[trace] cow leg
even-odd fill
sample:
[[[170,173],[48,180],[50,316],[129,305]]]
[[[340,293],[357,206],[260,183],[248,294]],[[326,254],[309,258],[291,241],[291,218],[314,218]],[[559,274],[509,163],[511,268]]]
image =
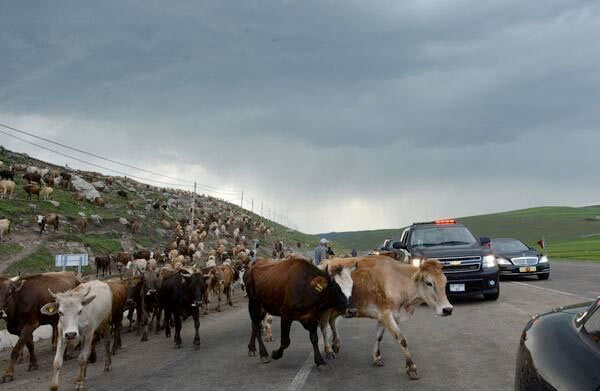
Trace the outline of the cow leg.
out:
[[[76,391],[80,391],[84,389],[84,384],[86,376],[87,368],[87,364],[91,354],[93,348],[94,342],[94,333],[93,331],[84,336],[82,343],[82,349],[78,358],[78,362],[80,367],[79,375],[77,380],[75,386]]]
[[[337,323],[338,315],[330,317],[329,322],[330,327],[332,332],[333,345],[331,346],[335,354],[339,353],[341,345],[341,341],[339,337],[339,334],[337,330]]]
[[[143,342],[148,341],[148,326],[149,328],[148,321],[148,312],[145,307],[146,306],[142,306],[141,313],[141,323],[143,331],[142,332],[142,336],[141,341]]]
[[[319,322],[319,326],[323,337],[325,356],[326,360],[331,360],[335,359],[335,354],[333,351],[331,343],[329,341],[329,337],[328,335],[330,326],[328,316],[329,318],[329,313],[325,312],[322,316]]]
[[[385,364],[382,358],[382,356],[380,350],[380,346],[385,330],[385,328],[382,322],[378,321],[377,326],[376,340],[373,352],[373,362],[375,366],[384,366]]]
[[[35,354],[34,347],[33,337],[32,337],[26,341],[26,346],[29,352],[29,362],[28,371],[32,371],[38,369],[37,359]]]
[[[155,315],[153,315],[153,317],[156,316],[155,333],[158,334],[160,330],[160,323],[162,311],[162,309],[159,305],[155,310]]]
[[[130,307],[128,311],[128,315],[127,316],[129,323],[129,327],[128,332],[131,332],[133,329],[133,316],[134,308]]]
[[[417,380],[419,377],[416,365],[415,365],[408,348],[407,342],[405,338],[402,334],[391,312],[387,312],[383,317],[382,321],[384,325],[393,336],[400,345],[405,355],[406,361],[406,372],[408,376],[411,380]]]
[[[200,346],[200,342],[199,329],[200,325],[199,312],[199,308],[197,307],[193,307],[192,312],[192,317],[194,321],[195,334],[193,343],[197,350]]]
[[[57,348],[55,356],[53,363],[53,372],[51,382],[50,391],[57,391],[59,387],[59,377],[61,366],[62,368],[64,353],[65,355],[66,344],[63,338],[59,337],[57,344]]]
[[[110,331],[109,329],[104,337],[105,339],[104,344],[105,342],[105,348],[106,354],[104,371],[107,372],[111,371],[112,363],[111,347],[110,338]]]
[[[221,288],[219,287],[217,291],[218,300],[218,304],[216,310],[218,312],[222,311],[221,310]]]
[[[230,286],[227,290],[227,299],[228,305],[233,306],[232,297],[232,287]]]
[[[98,336],[96,333],[93,337],[91,345],[91,348],[88,360],[88,363],[96,363],[97,359],[96,349],[96,345],[99,337]]]
[[[290,345],[290,333],[291,325],[293,321],[287,318],[281,317],[281,343],[279,349],[272,351],[271,357],[275,360],[280,359],[283,355],[284,350]]]
[[[250,342],[248,346],[249,348],[249,356],[256,356],[256,345],[255,341],[258,339],[259,348],[259,352],[262,362],[266,363],[270,362],[269,355],[265,346],[263,342],[260,330],[262,320],[266,314],[266,311],[257,303],[251,299],[248,306],[252,324],[252,332]]]
[[[167,308],[165,308],[164,313],[164,322],[165,334],[166,338],[170,338],[171,334],[171,324],[170,326],[171,313],[169,309]]]
[[[3,382],[8,382],[14,380],[14,368],[17,361],[22,351],[23,347],[30,338],[32,339],[32,334],[34,329],[30,324],[24,327],[18,340],[11,352],[11,360],[8,367],[5,371],[3,378]]]
[[[136,305],[136,334],[137,336],[141,335],[141,333],[143,325],[143,315],[144,311],[142,303]]]
[[[314,360],[318,370],[322,367],[327,367],[327,364],[323,358],[320,352],[318,342],[318,336],[317,332],[318,328],[318,322],[312,322],[307,324],[304,324],[304,326],[309,332],[309,336],[311,343],[313,346]]]
[[[180,336],[182,325],[181,316],[179,312],[177,311],[178,312],[174,312],[173,317],[174,315],[175,329],[174,339],[175,343],[175,348],[181,348],[182,344],[181,334]]]

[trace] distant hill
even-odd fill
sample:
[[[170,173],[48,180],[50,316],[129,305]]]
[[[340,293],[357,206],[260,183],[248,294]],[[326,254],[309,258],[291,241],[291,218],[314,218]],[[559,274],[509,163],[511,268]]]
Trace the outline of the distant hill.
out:
[[[457,220],[465,224],[478,236],[501,237],[513,237],[518,238],[533,246],[542,238],[546,239],[548,251],[551,257],[558,258],[593,260],[600,260],[600,205],[581,207],[540,207],[483,215],[458,218]],[[336,232],[317,235],[339,242],[344,246],[350,248],[356,246],[357,250],[365,250],[372,249],[378,246],[387,238],[400,236],[403,228],[366,231]]]

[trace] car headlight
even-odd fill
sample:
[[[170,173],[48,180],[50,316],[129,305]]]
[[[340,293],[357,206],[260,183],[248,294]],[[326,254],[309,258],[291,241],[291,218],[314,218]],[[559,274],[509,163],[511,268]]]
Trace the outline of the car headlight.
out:
[[[504,258],[500,257],[496,257],[496,263],[499,265],[511,265],[512,263],[508,260]]]
[[[548,257],[545,255],[543,255],[543,256],[539,258],[539,263],[548,263]]]
[[[483,257],[483,267],[486,268],[491,268],[496,267],[496,257],[493,255],[487,255]]]
[[[419,258],[413,258],[412,261],[412,265],[418,267],[419,267],[421,263],[421,259]]]

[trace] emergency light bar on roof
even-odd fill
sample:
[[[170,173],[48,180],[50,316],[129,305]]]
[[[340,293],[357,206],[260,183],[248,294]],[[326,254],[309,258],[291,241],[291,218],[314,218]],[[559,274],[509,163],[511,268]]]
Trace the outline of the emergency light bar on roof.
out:
[[[444,219],[440,220],[433,221],[427,222],[423,222],[415,223],[412,225],[448,225],[455,224],[457,223],[455,219]]]

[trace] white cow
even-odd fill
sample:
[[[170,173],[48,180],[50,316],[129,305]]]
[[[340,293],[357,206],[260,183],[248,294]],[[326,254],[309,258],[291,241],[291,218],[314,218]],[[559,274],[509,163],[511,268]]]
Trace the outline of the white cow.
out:
[[[59,387],[59,375],[63,362],[64,353],[68,344],[73,345],[80,341],[82,346],[78,361],[80,367],[79,376],[76,383],[76,390],[83,390],[87,364],[91,354],[95,360],[95,346],[93,342],[95,335],[105,336],[106,358],[104,371],[110,371],[111,367],[110,334],[110,324],[112,309],[112,295],[110,287],[107,283],[96,280],[82,284],[72,290],[56,294],[50,291],[56,302],[46,304],[41,309],[42,315],[59,315],[58,330],[58,338],[56,354],[54,360],[50,391],[57,391]]]

